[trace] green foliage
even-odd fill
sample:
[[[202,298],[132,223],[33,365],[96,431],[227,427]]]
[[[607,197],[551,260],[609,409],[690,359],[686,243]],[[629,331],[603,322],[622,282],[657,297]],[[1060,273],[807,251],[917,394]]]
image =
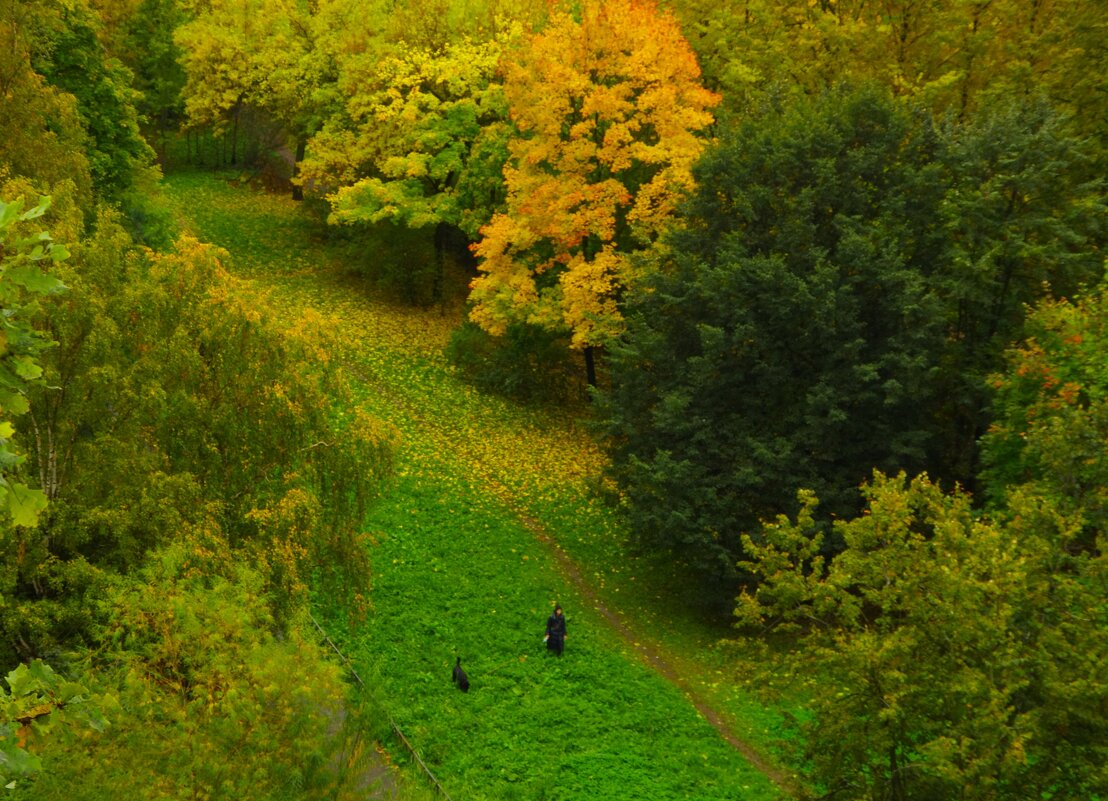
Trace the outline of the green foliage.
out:
[[[328,237],[346,253],[349,269],[366,279],[372,287],[386,295],[413,306],[429,306],[444,298],[433,295],[440,269],[432,238],[425,229],[403,227],[392,222],[382,222],[371,225],[346,226],[328,232]]]
[[[1103,457],[1108,434],[1108,286],[1104,282],[1071,302],[1064,299],[1046,301],[1029,317],[1026,341],[1008,351],[1008,371],[992,378],[997,391],[993,404],[994,421],[984,441],[984,486],[995,506],[1003,508],[1009,494],[1023,486],[1054,501],[1066,515],[1080,522],[1081,532],[1072,545],[1087,550],[1097,548],[1097,534],[1108,530],[1108,461]]]
[[[972,485],[987,399],[985,376],[1000,366],[1001,350],[1021,329],[1025,305],[1041,295],[1047,280],[1063,293],[1097,276],[1105,220],[1101,185],[1088,179],[1085,144],[1067,134],[1062,121],[1043,106],[1000,107],[967,124],[939,126],[876,89],[842,90],[753,119],[725,137],[698,167],[699,190],[686,208],[687,228],[672,237],[673,265],[642,285],[629,304],[636,314],[625,343],[612,352],[612,392],[605,402],[614,476],[627,493],[633,523],[648,542],[678,549],[712,573],[728,575],[740,549],[739,534],[780,513],[793,510],[797,489],[812,488],[824,501],[824,518],[857,513],[856,487],[874,467],[887,472],[927,470],[943,481]]]
[[[24,202],[22,198],[8,203],[0,199],[0,508],[3,512],[3,526],[31,527],[35,525],[46,504],[45,494],[13,478],[24,458],[11,442],[16,430],[10,418],[26,413],[29,408],[27,394],[31,384],[41,378],[40,354],[53,343],[31,326],[37,307],[38,298],[63,291],[65,287],[47,268],[64,260],[69,255],[65,247],[53,242],[48,232],[42,231],[29,235],[20,224],[43,217],[50,205],[50,198],[42,198],[37,205],[24,211]]]
[[[91,203],[91,182],[88,160],[83,151],[86,136],[73,97],[48,83],[44,77],[33,69],[32,63],[45,57],[55,34],[62,26],[56,4],[48,0],[34,0],[30,2],[6,2],[0,5],[0,23],[6,32],[6,45],[0,53],[0,87],[3,91],[4,113],[0,115],[0,180],[29,178],[36,182],[31,192],[53,196],[57,208],[66,206],[68,201],[75,202],[82,214]],[[67,230],[54,232],[67,238],[72,232]],[[9,189],[5,195],[15,196]]]
[[[946,496],[924,476],[911,482],[875,475],[864,516],[834,525],[845,549],[833,562],[821,557],[810,493],[795,523],[783,517],[744,542],[753,559],[744,565],[764,582],[741,597],[736,614],[744,627],[788,629],[798,640],[791,669],[808,677],[813,718],[805,727],[811,778],[833,798],[1101,798],[1108,774],[1105,678],[1108,665],[1108,624],[1103,446],[1105,440],[1105,292],[1103,284],[1076,301],[1046,300],[1030,315],[1026,341],[1008,351],[1008,372],[994,377],[996,422],[985,440],[985,483],[991,494],[991,519],[971,512],[967,495]]]
[[[54,224],[64,226],[58,233],[75,240],[83,224],[95,220],[95,201],[108,202],[123,208],[128,229],[140,243],[166,250],[175,235],[172,223],[158,201],[157,170],[151,165],[153,153],[140,134],[136,107],[140,97],[131,86],[131,71],[108,54],[98,35],[103,29],[96,15],[85,3],[61,4],[48,1],[0,6],[0,17],[11,34],[12,49],[7,50],[0,68],[0,84],[6,91],[5,115],[0,120],[0,175],[17,183],[17,191],[53,195],[59,215]],[[81,221],[71,226],[71,217]]]
[[[118,55],[130,68],[134,77],[133,86],[141,94],[135,106],[147,125],[155,126],[163,136],[169,126],[180,121],[184,110],[181,94],[186,80],[185,72],[180,63],[181,52],[173,38],[174,31],[185,19],[179,0],[143,0],[126,22],[121,51]]]
[[[223,134],[221,164],[229,143],[231,165],[239,164],[240,137],[243,151],[252,139],[255,156],[273,149],[296,170],[303,159],[308,138],[315,133],[340,98],[335,85],[333,39],[350,33],[340,26],[358,9],[364,14],[363,25],[375,15],[362,4],[343,0],[315,4],[289,3],[278,0],[213,0],[187,4],[188,18],[173,34],[186,79],[182,92],[190,129]],[[293,183],[293,198],[302,198],[300,185]]]
[[[94,13],[83,4],[75,4],[61,13],[62,26],[52,35],[49,48],[33,61],[34,66],[52,85],[73,96],[80,121],[86,136],[83,151],[88,160],[94,190],[103,198],[116,201],[129,189],[133,188],[142,172],[149,169],[153,153],[140,133],[135,105],[140,96],[132,87],[132,74],[121,62],[108,56],[96,35],[97,22]]]
[[[998,96],[1020,101],[1030,90],[1046,92],[1053,106],[1074,113],[1083,134],[1105,138],[1103,43],[1108,20],[1103,3],[1087,0],[1029,4],[1015,0],[984,2],[893,0],[879,4],[858,0],[813,3],[806,0],[745,0],[741,3],[720,4],[711,0],[674,0],[673,5],[702,64],[710,86],[724,94],[725,112],[736,118],[756,110],[766,98],[816,93],[845,81],[874,80],[899,95],[915,97],[937,112],[965,116]]]
[[[466,246],[504,201],[502,167],[507,158],[508,109],[497,74],[500,59],[520,32],[518,25],[507,25],[505,30],[477,41],[466,38],[431,47],[401,42],[384,49],[337,55],[338,84],[345,100],[310,142],[300,182],[333,189],[327,196],[332,209],[329,222],[357,226],[388,221],[404,227],[434,229],[435,259],[426,265],[434,269],[409,270],[410,295],[428,294],[433,303],[443,299],[445,260],[451,237],[463,239]]]
[[[711,573],[730,575],[741,532],[791,505],[799,486],[817,488],[834,514],[849,514],[857,505],[855,489],[873,467],[924,466],[931,434],[927,418],[933,370],[944,339],[935,294],[925,280],[940,250],[934,222],[943,187],[943,172],[933,163],[936,135],[879,91],[834,94],[749,123],[701,161],[697,177],[702,188],[687,207],[688,228],[671,238],[676,264],[645,284],[630,304],[634,312],[627,342],[613,349],[611,393],[605,398],[606,429],[612,443],[612,474],[628,492],[633,524],[648,542],[673,548]]]
[[[805,726],[805,757],[811,780],[831,798],[908,800],[957,797],[969,800],[1023,797],[1093,798],[1104,780],[1103,675],[1108,662],[1103,555],[1066,556],[1075,524],[1044,498],[1024,494],[1013,502],[1010,521],[976,519],[965,495],[946,496],[924,476],[912,481],[875,474],[863,516],[834,525],[844,551],[829,563],[817,554],[820,536],[814,522],[815,497],[808,493],[795,523],[783,516],[744,542],[752,560],[743,565],[761,580],[759,588],[741,595],[736,615],[745,627],[788,627],[799,639],[792,668],[808,676],[812,721]]]
[[[135,570],[148,552],[172,541],[192,543],[200,565],[234,557],[251,559],[267,578],[274,611],[283,622],[303,601],[313,573],[330,591],[352,598],[368,572],[356,528],[370,496],[390,469],[392,433],[345,403],[345,384],[313,317],[281,319],[222,269],[223,252],[185,238],[171,255],[137,250],[109,213],[99,219],[94,236],[78,248],[64,276],[73,289],[64,301],[44,310],[43,322],[58,347],[44,359],[45,381],[32,395],[30,417],[35,436],[28,463],[52,504],[38,528],[7,540],[0,621],[7,651],[28,657],[88,633],[87,595],[107,574]]]
[[[337,665],[327,660],[321,648],[294,628],[285,628],[278,638],[264,597],[266,580],[243,564],[227,566],[223,574],[192,575],[193,556],[182,546],[174,546],[152,557],[150,565],[132,579],[118,580],[99,606],[98,646],[84,670],[88,683],[112,690],[121,704],[108,731],[71,743],[37,740],[44,770],[22,797],[121,798],[179,798],[183,795],[216,799],[351,798],[359,777],[347,774],[341,787],[333,758],[341,743],[337,737],[347,693]]]
[[[1022,338],[1026,308],[1049,294],[1069,296],[1100,278],[1108,232],[1105,179],[1096,171],[1097,154],[1090,141],[1075,138],[1066,119],[1039,100],[994,104],[963,125],[947,125],[945,156],[951,175],[939,220],[948,241],[931,280],[943,297],[948,340],[937,390],[944,400],[938,413],[942,434],[939,475],[958,479],[971,488],[978,472],[977,443],[987,430],[988,376],[1003,367],[1003,349]]]
[[[179,234],[177,223],[172,217],[163,200],[160,183],[150,182],[144,186],[130,190],[120,197],[119,206],[123,216],[120,222],[137,244],[163,252],[171,250]]]
[[[384,38],[391,42],[400,42],[431,50],[441,50],[456,42],[466,39],[478,40],[487,39],[518,23],[531,30],[541,27],[552,6],[544,0],[394,0],[389,6],[382,25]]]
[[[502,336],[489,335],[473,322],[464,322],[453,334],[445,352],[447,360],[468,380],[485,391],[501,394],[524,401],[566,402],[582,397],[585,393],[576,359],[572,358],[567,339],[538,326],[526,324],[511,324]]]
[[[111,706],[113,699],[94,696],[82,684],[62,678],[48,665],[38,659],[26,664],[21,664],[6,675],[6,688],[0,685],[0,781],[9,791],[20,785],[20,778],[33,776],[43,767],[41,758],[25,748],[29,740],[39,741],[50,737],[60,730],[86,728],[101,733],[107,725],[104,709]]]
[[[495,79],[499,61],[512,36],[510,32],[490,42],[459,41],[436,50],[400,45],[393,54],[374,61],[370,76],[360,74],[368,68],[355,61],[348,66],[354,74],[340,77],[348,83],[359,78],[359,91],[349,97],[347,113],[359,143],[350,159],[372,160],[370,165],[347,164],[344,169],[372,169],[375,174],[339,190],[332,198],[334,222],[393,220],[415,228],[443,223],[459,228],[472,240],[504,199],[500,173],[507,156],[507,104],[501,86]],[[328,149],[326,133],[313,141],[313,148]],[[324,180],[330,177],[324,172],[315,177]],[[304,174],[314,175],[309,164]]]

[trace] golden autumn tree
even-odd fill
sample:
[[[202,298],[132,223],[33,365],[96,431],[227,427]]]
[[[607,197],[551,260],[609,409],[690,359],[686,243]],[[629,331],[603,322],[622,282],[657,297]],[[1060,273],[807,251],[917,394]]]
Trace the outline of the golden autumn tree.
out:
[[[473,249],[482,260],[480,276],[472,282],[472,319],[492,335],[502,334],[510,323],[524,322],[570,333],[573,348],[584,351],[591,384],[595,382],[593,348],[604,345],[622,330],[619,296],[635,275],[633,253],[653,245],[666,225],[679,198],[692,184],[690,167],[704,146],[698,134],[714,121],[709,110],[719,97],[700,86],[700,68],[675,19],[650,0],[586,0],[575,15],[563,10],[552,15],[549,26],[504,61],[504,88],[514,129],[504,174],[508,195],[506,212],[497,214],[482,230],[482,239]]]

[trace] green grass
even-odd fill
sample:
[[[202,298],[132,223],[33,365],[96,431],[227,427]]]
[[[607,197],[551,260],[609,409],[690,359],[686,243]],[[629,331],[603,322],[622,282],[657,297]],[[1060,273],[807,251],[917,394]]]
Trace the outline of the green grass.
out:
[[[469,482],[441,464],[426,474],[405,474],[373,513],[370,523],[376,539],[372,613],[363,627],[345,633],[346,648],[385,699],[393,716],[453,795],[472,799],[609,798],[773,798],[776,793],[693,710],[678,691],[626,653],[623,645],[562,579],[528,531]],[[547,653],[541,641],[545,619],[556,599],[566,607],[569,632],[566,655],[560,659]],[[473,683],[464,696],[448,680],[455,655],[460,655]]]
[[[321,610],[383,703],[455,798],[652,798],[776,798],[777,790],[717,735],[679,691],[647,667],[558,572],[553,557],[520,519],[521,511],[565,548],[604,604],[619,613],[636,636],[660,644],[692,688],[728,717],[737,732],[767,755],[778,752],[781,713],[760,704],[746,683],[751,667],[731,648],[716,645],[729,635],[725,620],[706,620],[695,587],[669,561],[629,555],[627,536],[615,512],[594,495],[604,458],[583,428],[585,410],[523,406],[479,393],[453,375],[441,353],[461,315],[460,305],[422,311],[381,299],[349,275],[344,248],[330,244],[325,228],[288,200],[233,186],[210,174],[184,173],[167,178],[167,193],[196,235],[230,250],[232,271],[253,281],[292,322],[313,308],[342,344],[340,359],[361,383],[361,402],[403,435],[397,479],[367,521],[374,536],[372,610],[364,624],[348,627],[340,610]],[[570,629],[567,653],[561,661],[547,656],[540,638],[553,601],[564,604]],[[474,683],[468,696],[454,690],[448,681],[455,654],[461,655]]]

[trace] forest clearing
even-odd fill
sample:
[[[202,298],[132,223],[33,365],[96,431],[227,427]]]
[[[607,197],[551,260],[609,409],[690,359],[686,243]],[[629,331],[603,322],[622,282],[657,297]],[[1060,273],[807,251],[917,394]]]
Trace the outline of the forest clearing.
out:
[[[1108,801],[1108,86],[1108,5],[1094,0],[833,0],[0,0],[0,783],[12,801],[427,801],[434,798],[481,801]]]
[[[221,178],[201,173],[170,176],[166,185],[175,207],[195,216],[184,225],[202,239],[229,249],[233,265],[272,306],[291,319],[313,311],[341,354],[340,362],[363,383],[357,397],[371,412],[397,426],[403,439],[395,484],[372,511],[368,522],[374,563],[371,618],[345,624],[342,610],[317,607],[362,676],[372,677],[386,708],[429,760],[451,794],[469,798],[539,798],[551,775],[565,775],[555,797],[687,798],[693,787],[701,798],[778,798],[772,781],[744,763],[677,692],[642,667],[652,659],[679,666],[683,683],[703,698],[710,698],[731,721],[722,725],[772,752],[775,715],[735,688],[708,696],[736,668],[702,648],[727,631],[713,630],[659,595],[646,598],[634,584],[635,571],[659,571],[659,566],[619,558],[624,537],[612,512],[593,498],[602,458],[577,419],[479,394],[452,374],[441,353],[457,320],[434,308],[422,311],[378,301],[359,293],[351,271],[319,241],[313,222],[289,199],[229,186],[230,174]],[[573,628],[565,660],[552,664],[541,643],[542,623],[558,600],[567,608]],[[459,696],[447,680],[454,654],[462,654],[474,684],[470,695]],[[687,651],[667,654],[667,635],[685,632],[671,647]]]

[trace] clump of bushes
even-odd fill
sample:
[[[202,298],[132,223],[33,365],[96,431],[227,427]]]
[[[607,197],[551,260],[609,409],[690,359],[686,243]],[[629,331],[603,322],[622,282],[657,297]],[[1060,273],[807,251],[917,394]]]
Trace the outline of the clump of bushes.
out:
[[[446,349],[446,358],[465,378],[483,390],[530,402],[563,402],[583,399],[586,395],[583,370],[569,348],[567,338],[534,325],[524,324],[511,324],[503,336],[493,336],[468,320],[455,331]]]

